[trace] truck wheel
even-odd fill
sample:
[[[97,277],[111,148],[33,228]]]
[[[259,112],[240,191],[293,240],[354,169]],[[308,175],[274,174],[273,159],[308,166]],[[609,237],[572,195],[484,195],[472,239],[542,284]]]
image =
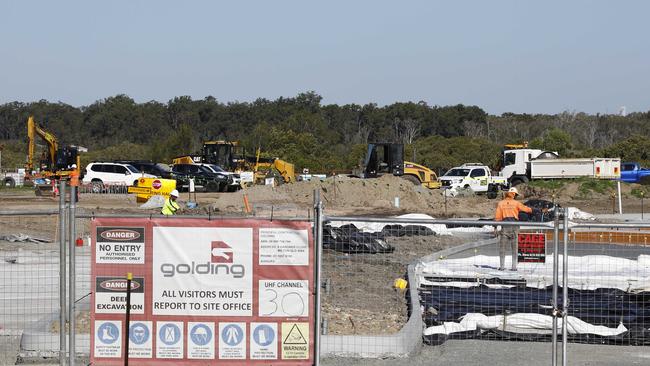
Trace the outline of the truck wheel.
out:
[[[416,186],[421,184],[420,180],[416,177],[412,175],[408,174],[410,175],[403,175],[402,178]]]
[[[13,178],[9,177],[5,178],[3,183],[6,188],[14,188],[16,184]]]
[[[493,199],[497,198],[498,195],[499,187],[498,185],[490,184],[488,185],[488,189],[486,193],[488,199]]]
[[[524,184],[528,183],[528,179],[525,177],[521,177],[523,178],[515,178],[511,180],[511,186],[514,187],[521,184]]]
[[[211,192],[218,192],[219,190],[219,184],[215,182],[211,181],[213,182],[208,182],[206,186],[206,191]]]

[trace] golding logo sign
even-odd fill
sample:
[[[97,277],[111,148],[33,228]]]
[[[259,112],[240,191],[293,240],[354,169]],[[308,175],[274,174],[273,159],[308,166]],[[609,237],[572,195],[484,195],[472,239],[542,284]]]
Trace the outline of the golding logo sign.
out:
[[[136,231],[127,229],[114,229],[108,230],[101,232],[101,237],[107,240],[130,241],[140,238],[140,233]]]
[[[156,190],[159,190],[162,186],[162,182],[159,180],[154,180],[152,183],[152,188]]]
[[[213,241],[211,244],[211,263],[233,263],[234,256],[233,255],[233,249],[226,243],[222,241]]]

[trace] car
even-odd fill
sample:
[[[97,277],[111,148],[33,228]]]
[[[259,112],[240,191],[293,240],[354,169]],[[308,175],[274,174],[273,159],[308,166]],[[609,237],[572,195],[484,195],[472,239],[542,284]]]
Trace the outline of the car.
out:
[[[93,192],[98,193],[103,189],[103,185],[107,184],[124,185],[128,186],[133,185],[137,185],[138,179],[142,177],[149,178],[155,178],[155,176],[150,174],[140,172],[138,169],[129,164],[109,162],[90,162],[84,170],[82,182],[85,184],[93,184]]]
[[[232,184],[231,182],[226,189],[230,192],[238,191],[236,190],[241,189],[241,179],[239,174],[231,172],[224,170],[221,166],[214,164],[205,164],[199,164],[209,169],[216,174],[223,174],[227,175],[232,178]]]
[[[190,179],[194,179],[194,185],[196,189],[209,192],[225,192],[234,179],[230,176],[222,173],[215,173],[206,167],[196,164],[174,164],[172,167],[172,178],[177,180],[177,187],[180,190],[188,190]]]
[[[171,168],[167,164],[159,163],[155,163],[151,161],[139,160],[120,160],[114,162],[118,163],[129,164],[135,167],[140,171],[145,173],[154,175],[158,177],[167,179],[171,177]]]
[[[486,193],[488,198],[492,199],[496,198],[499,190],[507,188],[507,182],[505,178],[497,176],[493,176],[489,167],[478,163],[466,163],[461,166],[452,168],[439,178],[443,189],[455,190],[460,189],[470,189],[476,193]]]

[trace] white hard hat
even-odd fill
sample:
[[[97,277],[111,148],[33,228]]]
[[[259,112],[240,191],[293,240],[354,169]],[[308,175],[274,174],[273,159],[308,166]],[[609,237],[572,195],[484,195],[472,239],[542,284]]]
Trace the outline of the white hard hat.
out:
[[[518,190],[514,187],[511,187],[508,191],[508,193],[514,193],[515,195],[519,195],[519,194]]]
[[[72,164],[71,167],[72,169],[76,169],[77,167],[77,165],[76,164]]]
[[[179,197],[179,193],[178,190],[174,189],[176,190],[171,191],[170,196],[177,197]]]

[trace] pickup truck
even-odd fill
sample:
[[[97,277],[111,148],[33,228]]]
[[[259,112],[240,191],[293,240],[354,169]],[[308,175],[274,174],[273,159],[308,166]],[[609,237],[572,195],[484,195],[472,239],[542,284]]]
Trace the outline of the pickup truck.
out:
[[[650,184],[650,169],[641,168],[640,164],[635,162],[626,162],[621,165],[621,181],[631,183]]]
[[[505,189],[508,185],[507,179],[499,176],[493,176],[490,169],[484,165],[473,163],[468,163],[461,166],[452,168],[439,178],[442,188],[450,190],[465,189],[470,189],[476,193],[486,193],[489,199],[496,198],[500,189]]]

